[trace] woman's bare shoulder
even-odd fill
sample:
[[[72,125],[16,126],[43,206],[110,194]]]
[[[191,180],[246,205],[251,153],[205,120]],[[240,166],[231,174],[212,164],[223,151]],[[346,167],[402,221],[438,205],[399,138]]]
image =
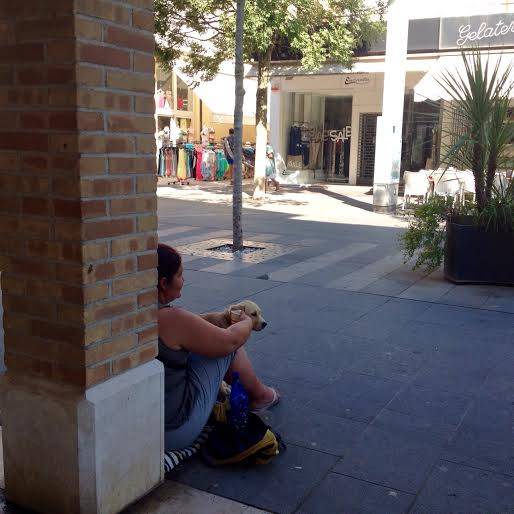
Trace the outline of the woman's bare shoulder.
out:
[[[159,310],[158,317],[159,322],[169,324],[174,323],[186,322],[191,323],[198,319],[202,319],[198,315],[179,307],[171,307],[169,308],[163,308]]]

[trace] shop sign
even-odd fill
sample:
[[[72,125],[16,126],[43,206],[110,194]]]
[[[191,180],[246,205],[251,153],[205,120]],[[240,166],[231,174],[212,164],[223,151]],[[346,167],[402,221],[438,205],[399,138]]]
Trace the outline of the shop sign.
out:
[[[369,85],[371,81],[371,79],[369,75],[360,75],[352,74],[350,75],[346,75],[344,79],[344,85],[347,86],[356,86]]]
[[[329,130],[328,132],[328,136],[333,142],[344,141],[351,138],[351,126],[346,126],[344,129],[340,130]]]
[[[441,18],[440,41],[440,49],[464,48],[480,46],[485,47],[491,47],[514,46],[514,14],[496,14],[484,16],[459,17],[455,18]]]

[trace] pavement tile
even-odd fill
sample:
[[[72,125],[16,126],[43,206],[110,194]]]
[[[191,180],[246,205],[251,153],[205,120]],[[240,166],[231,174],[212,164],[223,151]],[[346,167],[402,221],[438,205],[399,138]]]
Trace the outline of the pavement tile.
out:
[[[434,468],[410,512],[414,514],[446,514],[450,513],[459,514],[496,514],[514,512],[514,478],[440,460]]]
[[[505,312],[514,313],[514,288],[510,287],[503,287],[497,286],[491,288],[491,294],[487,301],[482,305],[482,308],[485,309]]]
[[[491,287],[482,285],[456,285],[455,287],[442,296],[437,301],[440,303],[461,306],[465,306],[479,308],[485,304],[491,295]]]
[[[418,440],[425,443],[429,443],[437,446],[441,446],[447,443],[455,434],[457,430],[457,426],[438,420],[428,419],[424,417],[418,417],[412,414],[400,413],[385,407],[371,423],[372,427],[390,432],[396,434],[405,434],[406,439]]]
[[[211,310],[224,309],[225,307],[242,299],[248,298],[261,291],[272,288],[277,284],[267,281],[262,281],[255,279],[236,277],[214,274],[198,272],[193,272],[190,277],[186,274],[186,284],[183,290],[181,298],[174,303],[178,306],[180,306],[195,312],[205,312]]]
[[[189,487],[171,480],[166,480],[163,484],[135,504],[123,511],[123,514],[168,514],[172,512],[183,514],[208,514],[212,513],[221,514],[266,514],[265,512],[231,500]]]
[[[431,441],[425,441],[419,433],[398,432],[394,430],[378,428],[370,426],[364,432],[360,439],[348,451],[344,458],[338,462],[333,471],[358,479],[414,494],[418,492],[429,473],[431,468],[440,456],[441,446]]]
[[[514,447],[512,443],[514,435],[514,408],[511,401],[498,400],[488,397],[478,397],[463,420],[458,431],[447,445],[443,455],[447,460],[502,473],[514,476]]]
[[[339,513],[366,514],[375,514],[379,512],[391,514],[401,514],[407,511],[408,506],[412,503],[414,496],[400,491],[330,472],[312,492],[296,513],[301,514],[316,514]]]
[[[507,401],[514,402],[514,356],[509,356],[504,359],[495,367],[490,371],[485,381],[479,391],[479,395],[498,399],[502,399]]]
[[[512,337],[514,334],[514,314],[455,306],[439,305],[434,305],[417,318],[418,321],[423,321],[431,323],[465,328],[485,337],[489,337],[492,335],[503,335]]]
[[[445,280],[444,279],[442,271],[438,270],[422,278],[400,294],[401,298],[424,301],[438,302],[441,298],[455,287],[453,284]]]
[[[277,359],[275,355],[264,354],[254,351],[251,355],[252,363],[258,375],[265,378],[268,381],[275,379],[308,386],[315,389],[319,389],[330,384],[339,378],[342,372],[339,368],[336,363],[331,367],[315,365],[289,359]]]
[[[318,412],[309,403],[303,404],[297,401],[290,401],[285,397],[280,404],[262,415],[263,419],[274,429],[278,431],[285,441],[305,448],[322,451],[334,455],[343,456],[356,441],[366,428],[366,424]]]
[[[398,330],[409,321],[413,320],[431,307],[431,303],[421,302],[415,302],[393,298],[371,310],[368,313],[349,324],[344,329],[345,333],[359,335],[367,338],[381,340],[385,339]]]
[[[363,265],[359,263],[342,261],[342,262],[334,265],[330,265],[318,270],[306,274],[293,279],[293,282],[307,284],[315,286],[326,286],[329,282],[333,281],[335,277],[342,277],[359,269]]]
[[[438,355],[432,357],[428,363],[418,373],[412,382],[417,386],[424,387],[430,389],[447,391],[459,394],[471,394],[476,392],[481,388],[490,372],[501,360],[504,356],[503,352],[491,349],[490,353],[482,353],[482,350],[477,349],[475,353],[471,352],[467,353],[445,353],[439,352]]]
[[[397,381],[388,380],[351,371],[344,371],[339,378],[315,393],[311,405],[314,409],[323,413],[363,422],[371,422],[379,413],[405,385]]]
[[[471,402],[471,398],[468,396],[458,395],[444,391],[428,389],[411,385],[398,393],[388,405],[387,408],[392,411],[413,416],[430,424],[458,426],[461,422]]]
[[[338,458],[318,451],[309,450],[290,444],[284,452],[267,465],[250,467],[234,466],[219,468],[212,468],[208,467],[197,459],[189,462],[187,466],[177,469],[172,478],[177,481],[193,487],[251,505],[258,508],[282,514],[288,514],[294,512],[302,498],[306,496],[335,463]]]
[[[282,358],[296,360],[317,365],[338,366],[345,368],[350,366],[351,360],[355,353],[353,350],[359,347],[368,348],[372,343],[365,341],[359,341],[355,338],[351,339],[345,335],[315,328],[299,327],[294,327],[290,329],[283,328],[267,334],[261,338],[256,346],[260,352]]]

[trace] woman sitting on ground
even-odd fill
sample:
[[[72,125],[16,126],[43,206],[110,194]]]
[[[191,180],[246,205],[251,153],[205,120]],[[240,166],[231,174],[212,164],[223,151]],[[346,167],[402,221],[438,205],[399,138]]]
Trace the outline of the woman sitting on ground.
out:
[[[164,364],[165,372],[165,451],[181,449],[190,446],[199,435],[206,424],[216,400],[223,379],[229,382],[233,372],[238,372],[250,399],[250,408],[257,410],[271,407],[278,402],[279,396],[275,390],[263,384],[256,375],[243,346],[249,339],[252,328],[252,319],[243,313],[240,321],[225,329],[212,325],[199,316],[181,308],[169,306],[170,302],[180,297],[184,282],[182,260],[177,251],[167,245],[158,244],[158,297],[160,306],[158,319],[159,337],[159,351],[158,358]]]

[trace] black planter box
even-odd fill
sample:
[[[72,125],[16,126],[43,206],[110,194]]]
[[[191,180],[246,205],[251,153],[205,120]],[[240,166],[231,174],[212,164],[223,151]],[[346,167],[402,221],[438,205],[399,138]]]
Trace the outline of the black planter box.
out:
[[[445,278],[456,283],[466,283],[514,285],[514,232],[493,232],[487,231],[482,227],[469,223],[464,219],[448,221],[447,226],[445,247],[444,270]]]

